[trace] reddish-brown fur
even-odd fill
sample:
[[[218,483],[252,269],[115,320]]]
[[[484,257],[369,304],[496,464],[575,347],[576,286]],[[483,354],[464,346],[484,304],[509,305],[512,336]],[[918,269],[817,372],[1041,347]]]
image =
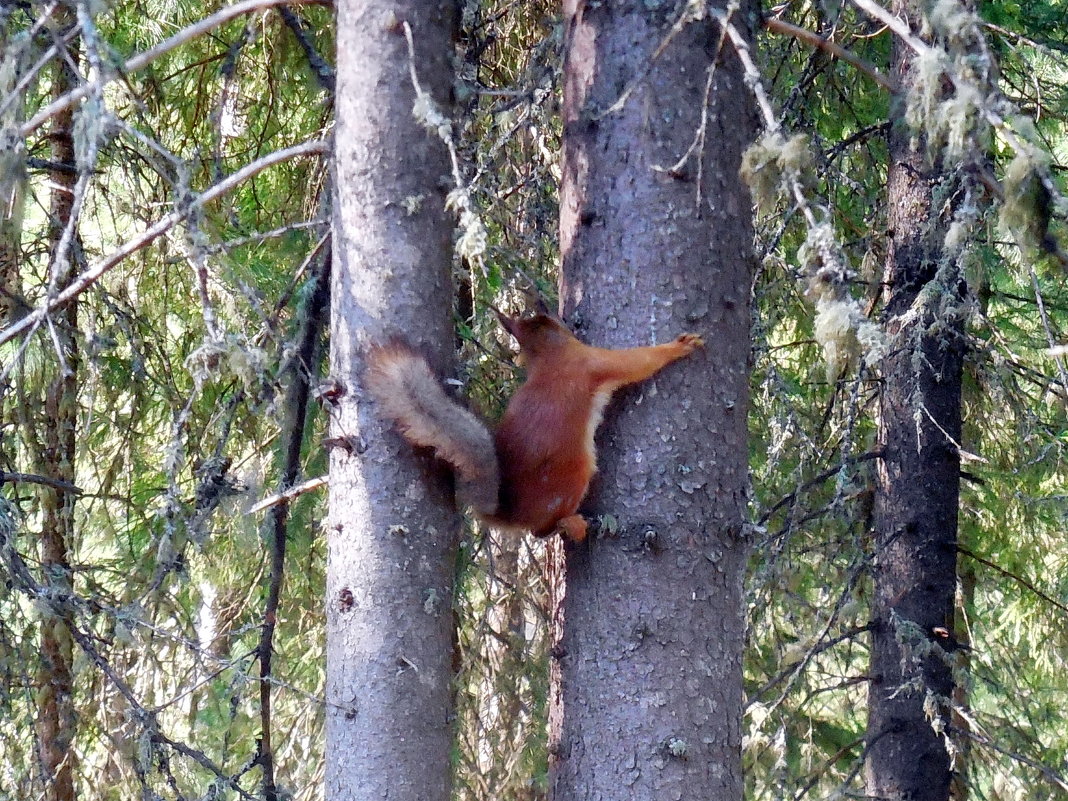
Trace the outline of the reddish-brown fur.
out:
[[[577,512],[596,469],[594,434],[611,394],[620,387],[645,380],[668,364],[688,355],[704,343],[698,335],[686,334],[667,344],[618,350],[602,349],[583,344],[555,318],[541,314],[524,320],[499,315],[503,325],[519,342],[528,377],[511,400],[493,438],[500,479],[497,508],[476,505],[476,511],[492,524],[529,530],[541,537],[560,531],[576,542],[585,538],[587,523]],[[382,376],[391,373],[381,365],[398,358],[417,358],[409,351],[406,357],[393,350],[376,349],[371,362],[377,364],[371,388],[403,431],[433,428],[437,439],[421,436],[416,444],[431,445],[458,470],[458,482],[471,482],[470,464],[486,463],[486,447],[441,421],[451,418],[443,412],[418,420],[394,410],[440,405],[430,390],[419,389],[421,404],[397,403],[395,394],[413,389],[383,382]],[[467,450],[464,459],[446,455]]]

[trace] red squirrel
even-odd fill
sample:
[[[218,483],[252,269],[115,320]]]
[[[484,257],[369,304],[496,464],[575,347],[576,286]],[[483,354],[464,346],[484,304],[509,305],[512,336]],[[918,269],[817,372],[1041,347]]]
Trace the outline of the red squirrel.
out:
[[[502,326],[518,341],[527,378],[511,399],[494,435],[476,416],[447,396],[423,357],[399,341],[371,348],[366,382],[384,417],[393,420],[401,434],[414,445],[429,447],[455,470],[457,499],[493,526],[528,530],[541,538],[559,531],[569,540],[580,543],[587,535],[587,521],[576,512],[596,471],[595,433],[612,393],[621,387],[646,380],[667,365],[694,352],[704,340],[689,332],[666,344],[615,350],[593,347],[580,342],[558,319],[543,313],[527,318],[511,318],[497,311]]]

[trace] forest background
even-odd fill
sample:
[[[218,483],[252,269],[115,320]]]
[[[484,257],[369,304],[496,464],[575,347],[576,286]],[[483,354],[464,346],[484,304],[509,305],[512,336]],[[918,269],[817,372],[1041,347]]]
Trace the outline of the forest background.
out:
[[[331,391],[326,368],[332,197],[329,138],[335,121],[334,10],[325,3],[4,2],[0,2],[0,480],[0,798],[322,798],[326,754],[349,746],[326,737],[325,521]],[[954,780],[942,796],[1011,799],[1068,797],[1068,470],[1068,338],[1063,239],[1068,7],[1057,1],[883,7],[857,1],[781,4],[720,30],[717,54],[744,73],[756,128],[743,167],[755,203],[751,313],[748,546],[742,747],[746,798],[865,797],[873,782],[868,689],[880,601],[880,558],[898,540],[881,538],[879,494],[894,297],[886,274],[905,230],[887,193],[906,176],[949,176],[924,209],[953,277],[923,331],[960,351],[960,433],[946,435],[961,484],[949,525],[952,625],[943,631],[896,630],[900,661],[951,668],[952,698],[918,693]],[[521,309],[531,291],[556,297],[566,23],[555,3],[464,2],[455,21],[453,105],[436,127],[452,155],[448,178],[456,224],[453,310],[463,392],[493,419],[519,377],[488,304]],[[452,793],[460,799],[531,799],[549,796],[550,556],[543,541],[504,537],[469,525],[455,555]],[[664,53],[686,27],[724,12],[700,3],[644,3],[663,18]],[[906,393],[905,414],[918,441],[932,411]],[[662,51],[618,88],[625,107]],[[913,63],[902,67],[901,43],[913,38]],[[684,744],[673,742],[664,753],[685,761]],[[905,365],[919,376],[930,354]]]

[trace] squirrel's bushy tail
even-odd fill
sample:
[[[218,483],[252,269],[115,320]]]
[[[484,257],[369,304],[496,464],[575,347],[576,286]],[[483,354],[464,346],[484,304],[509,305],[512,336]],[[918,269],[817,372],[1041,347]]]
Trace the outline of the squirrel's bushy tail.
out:
[[[492,516],[497,512],[500,481],[498,463],[491,433],[482,421],[447,395],[424,358],[406,343],[396,341],[371,348],[368,358],[367,387],[379,405],[382,416],[393,420],[401,434],[414,445],[432,448],[437,457],[454,467],[457,500],[484,516]]]

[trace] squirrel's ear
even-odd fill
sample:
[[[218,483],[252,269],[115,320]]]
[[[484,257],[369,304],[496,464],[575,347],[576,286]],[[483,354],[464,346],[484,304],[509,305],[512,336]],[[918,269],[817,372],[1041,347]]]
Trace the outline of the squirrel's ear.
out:
[[[542,315],[555,319],[558,319],[556,313],[552,310],[550,308],[548,304],[542,295],[539,292],[536,296],[536,313]]]
[[[510,317],[495,307],[492,307],[502,327],[510,334],[518,340],[519,324],[519,319]]]

